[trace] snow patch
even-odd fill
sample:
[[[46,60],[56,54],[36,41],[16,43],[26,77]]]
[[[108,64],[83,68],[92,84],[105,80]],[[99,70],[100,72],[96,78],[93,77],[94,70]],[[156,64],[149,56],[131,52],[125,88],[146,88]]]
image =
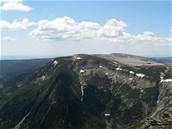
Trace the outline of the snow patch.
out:
[[[55,66],[59,63],[58,62],[56,59],[53,63],[54,67]]]
[[[157,100],[157,104],[161,101]]]
[[[86,83],[82,84],[81,85],[81,101],[83,101],[84,95],[84,90],[86,87]]]
[[[81,96],[81,101],[83,101],[84,93],[84,89],[85,89],[87,84],[84,82],[80,82],[80,86]]]
[[[41,78],[41,80],[45,80],[46,78],[46,76],[44,74]]]
[[[157,105],[160,101],[160,95],[158,95]]]
[[[82,68],[80,71],[80,73],[84,73],[85,72]]]
[[[133,78],[129,78],[130,81],[134,79]]]
[[[109,75],[110,74],[106,72],[105,75]]]
[[[164,79],[166,80],[163,79],[159,82],[172,82],[172,79]]]
[[[77,60],[83,59],[82,58],[78,56],[74,56],[73,58]]]
[[[134,72],[133,71],[129,71],[130,74],[134,74]]]
[[[85,86],[81,85],[81,95],[83,98],[84,94],[84,87]]]
[[[123,70],[119,67],[115,69],[118,71]]]
[[[77,60],[80,60],[82,58],[80,57],[76,57]]]
[[[160,79],[163,80],[163,76],[160,76]]]
[[[140,91],[142,93],[145,91],[141,88]]]
[[[136,73],[136,76],[139,77],[143,78],[145,75],[140,73]]]
[[[100,68],[104,67],[100,65],[99,68]]]
[[[104,114],[105,117],[108,117],[112,114],[107,113]]]

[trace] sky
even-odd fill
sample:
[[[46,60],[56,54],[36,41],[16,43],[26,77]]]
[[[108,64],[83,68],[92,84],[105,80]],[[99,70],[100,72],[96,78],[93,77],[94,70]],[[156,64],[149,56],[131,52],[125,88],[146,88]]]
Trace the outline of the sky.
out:
[[[43,0],[39,0],[35,1],[31,0],[1,0],[0,9],[0,25],[1,39],[0,44],[1,50],[0,54],[1,58],[9,57],[10,58],[38,58],[64,56],[81,53],[92,54],[124,53],[142,56],[156,57],[171,56],[172,54],[172,37],[171,39],[172,29],[171,21],[172,15],[172,6],[170,0],[136,1],[138,0],[131,1],[127,0],[119,1],[78,1],[61,1],[55,0],[51,1]]]

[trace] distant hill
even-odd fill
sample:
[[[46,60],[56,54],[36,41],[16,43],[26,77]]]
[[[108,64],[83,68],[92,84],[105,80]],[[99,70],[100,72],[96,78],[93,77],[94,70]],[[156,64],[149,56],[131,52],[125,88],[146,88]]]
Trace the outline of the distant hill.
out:
[[[159,62],[164,63],[172,63],[172,57],[154,57],[150,58],[152,59]]]
[[[163,65],[165,65],[157,61],[150,58],[143,57],[139,56],[131,55],[119,53],[114,53],[112,54],[108,54],[110,55],[104,54],[97,55],[97,56],[105,58],[105,59],[117,61],[120,63],[132,66],[142,66],[140,65],[148,66]]]
[[[12,86],[16,85],[16,82],[21,80],[27,75],[33,72],[39,68],[43,66],[51,60],[52,59],[30,59],[28,60],[0,60],[0,83],[1,87],[4,86]]]

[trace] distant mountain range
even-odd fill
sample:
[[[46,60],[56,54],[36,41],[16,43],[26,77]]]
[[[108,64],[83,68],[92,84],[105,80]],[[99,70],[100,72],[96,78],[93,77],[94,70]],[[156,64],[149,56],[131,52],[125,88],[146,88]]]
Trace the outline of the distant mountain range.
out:
[[[0,61],[3,60],[21,60],[19,61],[24,60],[28,59],[26,60],[40,59],[38,60],[50,59],[54,57],[55,56],[51,56],[47,57],[49,56],[43,56],[45,57],[41,56],[36,57],[34,56],[1,56]],[[144,58],[154,59],[159,62],[160,61],[161,62],[165,62],[169,63],[170,62],[171,64],[172,60],[172,57],[163,57],[165,56],[161,57],[162,56],[156,57],[151,57],[148,56]],[[119,53],[113,53],[116,54],[121,54]],[[126,53],[125,55],[127,55]],[[61,57],[60,55],[59,57]]]
[[[26,75],[30,74],[40,68],[51,60],[52,59],[32,59],[28,60],[0,60],[0,87],[9,86],[16,86],[17,82],[23,79]]]
[[[157,60],[137,56],[115,53],[117,54],[98,54],[92,55],[80,54],[66,57],[62,57],[51,59],[12,61],[1,61],[1,67],[2,71],[0,72],[1,78],[0,101],[0,129],[83,129],[172,129],[172,73],[171,63],[162,61],[158,62]],[[18,76],[20,79],[17,80]],[[16,80],[12,82],[11,80]]]
[[[165,63],[172,63],[172,57],[154,57],[150,58],[160,62]]]

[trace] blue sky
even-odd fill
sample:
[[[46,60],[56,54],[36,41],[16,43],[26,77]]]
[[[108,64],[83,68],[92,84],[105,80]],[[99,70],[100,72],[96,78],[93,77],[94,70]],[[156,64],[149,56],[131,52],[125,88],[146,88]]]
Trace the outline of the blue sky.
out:
[[[134,1],[93,1],[95,2],[87,1],[83,2],[75,1],[67,1],[63,2],[53,1],[33,1],[25,0],[23,1],[17,0],[17,3],[21,3],[22,5],[30,7],[30,10],[24,9],[23,10],[6,8],[1,8],[1,20],[12,24],[14,21],[19,22],[26,18],[31,23],[34,23],[29,25],[24,29],[11,27],[10,25],[5,28],[1,27],[1,56],[26,56],[37,57],[60,56],[78,53],[111,53],[120,52],[144,56],[171,56],[171,31],[172,27],[171,22],[171,1],[140,1],[142,2]],[[66,33],[61,33],[59,30],[61,23],[56,26],[55,22],[59,23],[57,18],[63,21],[67,19],[72,21],[73,19],[77,24],[76,28],[82,28],[80,23],[85,22],[89,22],[99,24],[99,27],[93,30],[88,23],[87,26],[86,31],[78,30],[74,32],[78,34],[67,35],[69,37],[75,37],[82,34],[82,37],[77,37],[77,40],[69,38],[64,38],[65,35],[72,31],[65,28]],[[44,25],[46,29],[38,23],[42,20],[47,20],[48,22]],[[47,34],[51,28],[56,33],[52,35]],[[88,33],[95,31],[96,35],[88,35]],[[46,38],[39,34],[40,32],[46,34]],[[2,2],[1,7],[8,2]],[[102,39],[101,35],[106,35]],[[34,30],[35,33],[29,34]],[[56,36],[55,34],[60,34],[60,36]],[[108,31],[106,27],[104,27],[108,25]],[[104,32],[99,33],[100,30]],[[144,33],[145,32],[152,32],[150,33]],[[48,26],[54,26],[54,28]],[[47,41],[47,36],[49,36]]]

